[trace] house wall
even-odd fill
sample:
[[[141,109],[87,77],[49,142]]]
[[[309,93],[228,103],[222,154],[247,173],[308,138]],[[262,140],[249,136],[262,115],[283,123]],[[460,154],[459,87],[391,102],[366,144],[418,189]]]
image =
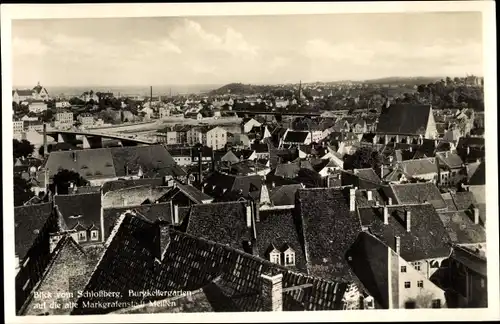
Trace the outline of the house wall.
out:
[[[208,147],[210,147],[217,150],[219,149],[223,149],[227,143],[227,131],[224,129],[220,127],[215,127],[207,132],[206,135],[206,140],[205,138],[206,143],[203,143]]]
[[[424,276],[423,274],[418,271],[410,264],[393,252],[392,259],[398,262],[391,264],[396,267],[392,269],[393,279],[397,278],[397,282],[398,288],[397,292],[398,296],[398,303],[394,308],[406,309],[406,303],[410,301],[415,301],[416,305],[416,308],[432,308],[432,301],[438,299],[441,301],[441,308],[446,308],[446,301],[444,291],[438,287]],[[405,288],[405,283],[410,281],[410,288]],[[406,266],[406,272],[401,272],[401,267]],[[423,287],[418,287],[418,282],[423,281]]]
[[[174,156],[173,158],[176,163],[181,166],[184,166],[193,164],[193,162],[191,157],[190,155],[188,156]]]

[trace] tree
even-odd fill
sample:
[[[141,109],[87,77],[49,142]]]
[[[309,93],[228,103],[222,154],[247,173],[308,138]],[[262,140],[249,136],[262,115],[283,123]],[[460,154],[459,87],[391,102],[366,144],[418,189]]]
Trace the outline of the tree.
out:
[[[35,195],[33,193],[31,190],[31,186],[29,182],[17,175],[14,175],[14,205],[17,206],[21,206]]]
[[[25,158],[33,154],[34,149],[34,145],[32,144],[28,141],[23,139],[24,140],[19,141],[15,138],[13,141],[13,154],[14,160],[23,157]]]
[[[54,111],[50,109],[47,109],[42,113],[41,120],[46,123],[49,123],[53,121],[54,119]]]
[[[351,155],[346,154],[344,157],[344,169],[350,169],[371,168],[375,170],[378,170],[382,164],[382,157],[379,152],[370,147],[362,147],[353,154]]]
[[[73,98],[69,99],[69,103],[74,106],[81,106],[85,104],[85,101],[81,99],[76,97],[71,97]]]
[[[77,186],[85,186],[89,184],[87,180],[82,177],[76,172],[64,169],[54,175],[53,179],[53,183],[50,188],[53,193],[57,189],[58,194],[68,194],[70,185],[72,183]]]

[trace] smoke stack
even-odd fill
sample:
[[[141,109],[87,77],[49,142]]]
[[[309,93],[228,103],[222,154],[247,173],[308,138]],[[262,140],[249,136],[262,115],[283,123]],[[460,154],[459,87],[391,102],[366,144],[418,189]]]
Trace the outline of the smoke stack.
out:
[[[249,229],[252,225],[252,208],[251,204],[248,204],[246,207],[246,220],[247,226]]]
[[[389,221],[389,213],[388,208],[389,207],[385,206],[384,205],[383,210],[384,224],[387,225]]]
[[[398,255],[400,254],[400,238],[399,236],[395,236],[395,250]]]
[[[480,214],[479,209],[480,208],[475,207],[473,208],[474,224],[479,224],[480,219],[479,214]]]
[[[261,274],[262,284],[262,291],[263,303],[264,311],[282,311],[282,294],[283,296],[282,288],[283,290],[282,284],[283,274],[279,273],[279,274],[272,276],[273,275]]]
[[[367,193],[367,199],[368,201],[372,201],[373,199],[373,194],[371,190],[368,190]]]
[[[174,225],[178,225],[179,223],[179,210],[178,212],[179,206],[177,205],[173,205],[173,213]]]
[[[467,146],[467,155],[470,155],[470,148],[471,147]]]
[[[47,126],[45,122],[43,125],[43,146],[44,150],[43,152],[43,156],[47,156],[48,154],[47,134]]]
[[[405,213],[405,217],[406,231],[409,232],[411,231],[411,212],[408,210],[406,210]]]
[[[152,86],[150,86],[150,108],[152,108],[152,103],[153,97],[152,90]]]
[[[355,211],[355,204],[356,200],[355,199],[356,188],[352,189],[350,189],[350,198],[349,203],[350,211]]]
[[[202,186],[203,177],[202,160],[202,156],[203,156],[202,152],[202,148],[199,148],[198,156],[199,160],[198,162],[199,174],[199,183],[200,189]]]

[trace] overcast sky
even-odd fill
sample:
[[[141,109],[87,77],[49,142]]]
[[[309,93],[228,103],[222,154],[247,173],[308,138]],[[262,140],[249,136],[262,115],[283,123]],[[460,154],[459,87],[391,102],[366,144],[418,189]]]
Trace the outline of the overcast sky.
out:
[[[345,14],[237,17],[137,18],[41,20],[16,20],[12,24],[13,50],[13,85],[33,85],[38,81],[47,86],[70,86],[99,85],[106,86],[192,84],[220,84],[232,82],[257,83],[274,83],[306,81],[362,80],[391,76],[462,76],[469,72],[482,76],[482,30],[480,13],[453,13],[389,14]]]

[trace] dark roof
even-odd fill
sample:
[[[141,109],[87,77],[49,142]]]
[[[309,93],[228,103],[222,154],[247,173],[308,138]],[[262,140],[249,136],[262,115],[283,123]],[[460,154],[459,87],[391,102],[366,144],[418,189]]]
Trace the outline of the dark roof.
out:
[[[363,284],[368,292],[383,309],[389,309],[389,293],[388,289],[389,285],[388,270],[389,266],[388,253],[388,247],[382,242],[374,236],[365,232],[361,232],[353,243],[346,252],[346,258],[349,265],[352,270]]]
[[[292,179],[297,177],[300,170],[304,168],[307,169],[314,171],[314,169],[309,161],[297,160],[293,162],[279,164],[277,165],[275,170],[274,171],[274,175],[285,178]]]
[[[269,260],[268,250],[271,245],[275,246],[281,253],[289,247],[291,247],[295,252],[295,265],[292,269],[296,270],[303,273],[307,273],[307,266],[304,252],[304,248],[301,242],[303,242],[303,238],[300,238],[300,231],[297,227],[294,218],[293,211],[289,209],[285,209],[283,210],[263,210],[259,212],[260,217],[260,221],[256,223],[257,243],[258,252],[260,257]]]
[[[460,168],[462,167],[463,163],[462,159],[460,157],[457,153],[453,152],[438,152],[437,151],[436,156],[439,160],[442,163],[448,167],[453,169]]]
[[[430,114],[432,114],[432,110],[430,105],[399,104],[401,105],[392,105],[385,109],[382,109],[377,126],[377,133],[390,134],[402,134],[421,135],[425,135]]]
[[[446,208],[446,204],[439,190],[435,184],[430,182],[424,183],[393,184],[389,186],[390,190],[384,190],[387,194],[388,198],[390,196],[395,199],[394,204],[396,201],[400,204],[421,204],[428,202],[433,205],[437,209],[442,209]]]
[[[192,203],[197,204],[201,204],[205,201],[209,200],[213,200],[213,198],[204,193],[198,189],[191,185],[187,185],[177,182],[176,182],[174,188],[161,197],[158,201],[161,202],[167,202],[178,193],[181,192],[190,199]]]
[[[300,274],[262,259],[214,242],[175,231],[162,231],[165,240],[169,242],[164,253],[160,256],[161,250],[158,250],[159,229],[155,224],[131,215],[124,215],[115,229],[113,237],[108,240],[106,251],[89,280],[84,291],[105,291],[122,292],[122,298],[110,297],[97,298],[83,297],[78,300],[79,307],[86,301],[115,301],[141,303],[150,300],[163,300],[162,296],[147,298],[129,296],[128,290],[157,292],[161,291],[190,291],[203,290],[214,311],[264,311],[261,296],[261,274],[283,274],[283,288],[309,283],[313,285],[309,289],[283,292],[283,310],[301,310],[342,309],[342,299],[347,288],[347,284],[331,281],[327,281]],[[106,313],[117,310],[117,308],[101,308],[78,307],[73,310],[72,314]]]
[[[173,158],[163,145],[157,144],[159,145],[154,145],[130,147],[119,147],[109,148],[110,153],[113,160],[114,167],[116,171],[116,176],[126,176],[126,167],[128,167],[128,173],[137,173],[140,167],[142,170],[144,175],[148,177],[160,177],[168,175],[176,176],[179,175],[184,175],[182,171],[176,164]]]
[[[303,143],[306,139],[309,134],[309,132],[299,131],[288,131],[283,141],[287,143]]]
[[[222,174],[224,173],[215,172],[204,179],[203,190],[206,194],[219,200],[225,201],[234,199],[236,200],[240,197],[246,198],[251,197],[255,199],[259,199],[262,185],[262,178],[258,175],[245,176]]]
[[[454,204],[455,205],[457,210],[460,211],[472,209],[470,208],[478,203],[477,202],[472,192],[464,191],[466,192],[455,192],[450,194]]]
[[[465,247],[459,246],[455,246],[452,253],[451,257],[464,265],[469,269],[483,276],[483,277],[487,277],[487,262],[485,258],[470,250]]]
[[[295,199],[297,190],[301,189],[303,185],[297,184],[290,184],[286,185],[283,185],[270,189],[270,200],[273,205],[276,206],[295,205]]]
[[[484,148],[485,144],[485,139],[481,137],[461,137],[458,142],[457,147],[458,148],[465,148],[469,146],[469,147]]]
[[[263,143],[256,143],[251,145],[251,149],[255,151],[257,153],[269,153],[269,149],[267,144]]]
[[[468,185],[478,186],[485,185],[486,179],[486,173],[485,162],[482,162],[478,167],[474,173],[473,173],[468,182]]]
[[[88,194],[58,195],[54,196],[54,202],[62,216],[63,217],[66,229],[71,230],[78,224],[87,229],[95,225],[99,230],[101,227],[101,193],[90,193]]]
[[[375,183],[381,183],[381,179],[380,178],[375,172],[372,168],[367,168],[363,169],[354,169],[354,174],[358,176],[361,179],[368,180]]]
[[[51,203],[47,203],[43,204],[14,207],[15,233],[14,232],[15,247],[15,252],[19,257],[22,260],[38,236],[45,224],[47,220],[52,214],[53,208]]]
[[[419,159],[416,159],[403,161],[398,163],[398,166],[403,172],[411,177],[415,177],[418,178],[419,176],[434,173],[438,174],[438,165],[435,158],[423,158]]]
[[[480,224],[475,224],[473,218],[473,213],[471,210],[455,212],[438,213],[449,235],[452,243],[457,244],[465,244],[486,243],[486,235],[485,228]]]
[[[305,241],[306,251],[306,256],[308,259],[308,269],[310,274],[324,278],[340,278],[344,280],[351,281],[355,278],[346,262],[344,255],[349,246],[353,243],[361,229],[359,222],[349,210],[349,206],[344,192],[338,189],[324,188],[319,189],[302,189],[298,190],[296,207],[298,211],[298,215]]]
[[[98,149],[93,149],[70,151],[54,151],[50,153],[45,165],[45,168],[49,170],[51,178],[61,170],[64,169],[77,172],[83,177],[87,179],[100,178],[112,178],[117,176],[117,172],[111,152],[111,149],[107,148],[102,148]]]
[[[118,180],[105,182],[102,186],[102,193],[105,194],[110,191],[114,191],[122,189],[148,185],[155,186],[164,186],[164,178],[140,178],[142,179],[124,180]]]
[[[19,96],[32,96],[33,94],[33,90],[25,89],[17,89],[12,92],[17,92]]]
[[[250,243],[251,239],[251,229],[247,227],[246,212],[245,204],[241,202],[224,202],[220,203],[213,203],[193,206],[189,215],[189,221],[186,232],[197,237],[201,237],[213,241],[228,245],[236,249],[243,250],[245,241]]]
[[[400,254],[402,258],[408,261],[413,261],[432,258],[448,257],[451,249],[450,242],[451,241],[445,228],[433,206],[429,204],[424,204],[420,205],[397,205],[387,206],[389,214],[389,219],[388,224],[384,224],[383,207],[373,207],[359,208],[358,211],[360,221],[363,227],[367,227],[369,232],[378,238],[387,245],[395,250],[395,237],[400,236]],[[411,212],[411,225],[410,232],[406,231],[405,211]]]

